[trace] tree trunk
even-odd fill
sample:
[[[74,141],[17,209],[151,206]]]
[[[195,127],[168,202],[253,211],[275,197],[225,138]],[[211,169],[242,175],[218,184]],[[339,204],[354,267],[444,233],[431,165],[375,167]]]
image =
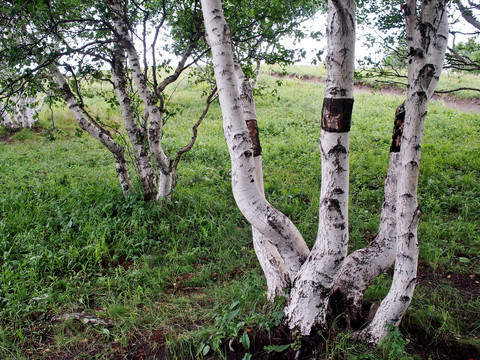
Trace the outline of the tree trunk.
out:
[[[162,169],[160,169],[159,180],[158,192],[157,193],[156,200],[164,199],[168,200],[171,198],[171,194],[173,189],[173,174],[171,170],[168,170],[164,173]]]
[[[42,108],[46,97],[43,97],[38,107],[34,107],[36,100],[23,94],[13,96],[12,100],[16,106],[12,112],[13,116],[8,112],[6,108],[0,108],[0,115],[2,119],[0,125],[14,131],[23,128],[31,128],[38,120],[35,118]]]
[[[145,146],[145,134],[142,129],[137,126],[135,119],[134,111],[132,107],[130,98],[127,92],[126,81],[126,75],[123,63],[123,51],[119,49],[116,52],[112,71],[114,82],[115,91],[118,99],[128,137],[133,147],[135,156],[135,160],[143,190],[144,199],[147,201],[153,200],[157,194],[157,184],[148,152]]]
[[[116,171],[124,194],[129,193],[132,187],[125,158],[125,149],[115,141],[107,130],[103,129],[99,124],[95,123],[82,106],[78,104],[64,76],[56,66],[50,64],[49,68],[55,79],[62,93],[62,97],[67,103],[71,111],[81,128],[86,131],[105,146],[114,156],[116,164]]]
[[[257,174],[252,141],[243,112],[235,72],[230,30],[224,18],[220,0],[202,0],[202,8],[208,40],[212,50],[212,57],[222,111],[224,132],[230,154],[232,165],[232,187],[235,200],[242,213],[252,225],[256,229],[276,246],[285,263],[289,276],[293,278],[308,254],[308,248],[298,230],[288,218],[266,201],[257,184]]]
[[[150,127],[148,131],[148,138],[150,150],[159,174],[160,179],[158,181],[159,188],[157,192],[157,199],[161,197],[167,197],[171,194],[172,176],[171,162],[163,150],[161,144],[163,124],[163,115],[157,104],[157,99],[148,87],[148,80],[142,71],[140,59],[137,51],[133,43],[130,39],[128,27],[124,20],[123,16],[122,5],[118,0],[108,0],[107,3],[114,14],[113,20],[116,33],[126,52],[128,60],[128,66],[131,72],[137,90],[149,114],[150,120]]]
[[[427,107],[442,71],[448,36],[448,15],[445,1],[440,0],[422,3],[420,14],[417,15],[417,1],[409,0],[404,8],[406,18],[407,38],[407,43],[410,49],[408,61],[408,91],[405,105],[406,115],[400,155],[400,173],[398,181],[397,210],[397,236],[395,270],[391,288],[388,294],[381,304],[372,322],[361,334],[361,338],[377,345],[388,333],[388,325],[398,326],[411,301],[415,287],[418,261],[418,247],[417,228],[421,212],[417,202],[417,193],[420,161],[421,143],[424,122],[427,112]]]
[[[303,335],[308,335],[315,324],[325,326],[327,305],[334,279],[341,267],[348,250],[348,210],[349,178],[349,135],[353,105],[353,85],[355,34],[355,1],[351,0],[333,1],[328,2],[328,19],[327,29],[328,51],[326,60],[327,72],[325,90],[325,96],[322,113],[322,128],[319,146],[322,158],[322,178],[319,217],[319,227],[316,242],[310,254],[295,280],[285,312],[290,329],[299,328]]]
[[[384,198],[380,218],[379,231],[376,237],[367,247],[358,250],[349,255],[343,264],[341,269],[335,281],[333,292],[341,295],[343,301],[347,306],[347,319],[356,320],[358,314],[361,309],[361,301],[366,290],[379,275],[387,270],[393,263],[395,259],[396,237],[396,209],[397,187],[397,179],[399,175],[399,154],[404,123],[405,115],[404,103],[397,108],[395,116],[395,122],[390,151],[390,158],[388,172],[385,180],[384,193]]]
[[[254,249],[267,281],[267,298],[272,301],[279,295],[284,295],[284,290],[290,283],[290,278],[285,263],[277,249],[269,240],[259,232],[256,228],[252,227],[252,234]],[[244,118],[251,137],[255,167],[256,184],[264,199],[265,199],[262,165],[262,149],[260,143],[255,103],[252,88],[248,79],[245,75],[238,60],[234,58],[234,67],[241,103]]]
[[[10,131],[16,131],[20,129],[20,127],[17,123],[13,121],[11,116],[9,112],[8,112],[6,108],[0,105],[0,124],[3,128],[4,127]]]

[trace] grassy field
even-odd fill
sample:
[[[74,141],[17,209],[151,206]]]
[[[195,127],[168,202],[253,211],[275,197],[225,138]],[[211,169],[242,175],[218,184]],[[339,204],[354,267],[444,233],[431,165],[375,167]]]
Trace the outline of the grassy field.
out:
[[[355,74],[355,83],[368,85],[374,89],[381,89],[382,87],[397,88],[401,90],[406,90],[406,70],[399,70],[399,74],[404,77],[388,76],[381,76],[368,70],[358,70]],[[450,91],[462,88],[467,88],[480,89],[480,76],[477,74],[462,72],[463,73],[453,72],[444,72],[435,90],[441,92]],[[292,65],[282,68],[279,66],[269,66],[264,69],[270,73],[282,73],[288,75],[302,78],[325,79],[326,71],[325,66]],[[480,91],[468,90],[460,90],[448,94],[449,97],[459,100],[464,99],[480,98]]]
[[[112,156],[89,136],[74,137],[75,123],[66,109],[54,109],[53,115],[61,133],[48,131],[51,113],[45,108],[38,131],[23,130],[0,142],[0,359],[147,359],[164,356],[169,359],[223,358],[228,344],[247,354],[260,341],[258,333],[272,333],[282,317],[282,299],[274,304],[267,303],[264,279],[253,250],[250,228],[236,207],[231,194],[230,164],[221,129],[221,116],[218,104],[213,105],[199,132],[198,142],[179,167],[180,180],[171,202],[151,204],[134,195],[124,198],[117,180]],[[480,115],[447,109],[442,101],[430,105],[426,123],[422,158],[419,199],[424,214],[419,228],[420,256],[419,286],[401,327],[402,335],[396,331],[381,349],[371,350],[355,344],[343,333],[329,332],[318,348],[317,359],[429,359],[436,359],[434,348],[444,347],[447,351],[478,360],[480,325]],[[264,154],[265,191],[268,199],[294,221],[310,246],[316,235],[320,180],[320,155],[317,147],[324,85],[286,78],[278,88],[276,78],[264,75],[259,79],[266,93],[257,99],[260,133]],[[362,93],[356,95],[351,142],[351,164],[350,251],[366,245],[377,232],[394,110],[402,101],[401,97]],[[201,90],[184,79],[171,101],[181,112],[165,125],[164,145],[170,153],[187,142],[191,127],[202,110]],[[381,276],[367,293],[366,301],[380,301],[388,290],[392,272]],[[90,105],[105,122],[116,122],[120,111],[108,109],[96,98]],[[282,350],[273,343],[263,349],[264,353]],[[315,72],[313,68],[296,68],[301,72]]]

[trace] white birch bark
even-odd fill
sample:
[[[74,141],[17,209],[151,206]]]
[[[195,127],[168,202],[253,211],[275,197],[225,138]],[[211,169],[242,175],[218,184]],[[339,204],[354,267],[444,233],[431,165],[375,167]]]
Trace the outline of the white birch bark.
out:
[[[385,180],[383,204],[381,211],[379,229],[377,236],[369,245],[350,254],[346,259],[336,278],[332,293],[340,294],[342,300],[347,307],[345,316],[347,321],[356,320],[361,309],[361,301],[366,290],[379,275],[387,270],[393,263],[395,259],[396,239],[396,219],[397,181],[399,174],[399,154],[405,116],[405,108],[403,103],[396,109],[388,172]]]
[[[0,125],[12,131],[16,131],[16,130],[20,129],[20,127],[17,123],[12,120],[12,117],[5,107],[3,107],[0,103]]]
[[[123,58],[121,50],[117,50],[114,61],[112,75],[113,75],[115,92],[119,103],[122,115],[127,133],[134,150],[136,164],[138,169],[139,175],[143,190],[143,196],[146,201],[153,200],[157,194],[157,186],[155,177],[148,152],[145,146],[145,135],[142,129],[137,126],[130,98],[127,92],[126,81],[126,74],[123,65]]]
[[[12,130],[17,130],[21,128],[30,128],[37,122],[36,115],[41,111],[46,97],[43,97],[40,102],[38,107],[35,107],[36,99],[21,94],[12,97],[12,101],[15,105],[11,115],[6,108],[0,108],[0,112],[1,120],[0,125],[8,128]]]
[[[404,8],[406,18],[407,38],[407,43],[410,49],[408,70],[409,74],[407,99],[405,104],[406,114],[400,157],[400,175],[398,181],[397,216],[397,238],[395,268],[392,285],[388,294],[381,304],[372,322],[360,335],[363,340],[378,344],[388,333],[387,324],[398,326],[411,301],[415,287],[418,261],[418,247],[417,228],[421,213],[417,201],[417,194],[422,136],[424,122],[427,112],[427,106],[441,74],[447,44],[448,30],[448,15],[445,1],[440,0],[428,2],[422,2],[420,14],[416,11],[417,1],[409,0]]]
[[[77,102],[64,76],[56,66],[50,64],[49,69],[61,91],[63,99],[67,102],[69,108],[81,128],[86,131],[92,136],[103,144],[114,156],[116,164],[116,171],[124,194],[129,193],[132,188],[125,156],[125,151],[123,147],[116,142],[107,131],[97,124],[89,120],[89,116],[81,106]]]
[[[150,122],[150,127],[148,131],[148,137],[151,154],[160,173],[160,178],[158,181],[159,188],[157,192],[157,200],[161,197],[168,197],[171,193],[172,177],[171,162],[164,152],[161,144],[163,124],[163,116],[157,104],[157,99],[148,87],[148,80],[141,68],[141,61],[137,51],[133,43],[130,39],[128,28],[123,18],[122,4],[117,0],[108,0],[107,4],[112,10],[114,14],[114,25],[116,33],[125,49],[128,60],[128,66],[131,72],[137,90],[149,114]]]
[[[224,18],[220,0],[202,0],[202,9],[208,41],[212,50],[212,57],[222,111],[224,132],[230,154],[232,166],[232,182],[233,194],[237,204],[242,213],[255,229],[275,244],[285,263],[290,277],[295,276],[308,253],[308,248],[298,230],[288,218],[266,201],[257,184],[257,175],[251,138],[245,120],[240,99],[234,65],[230,30]]]
[[[389,168],[387,176],[385,180],[385,191],[383,204],[380,219],[379,231],[374,240],[367,246],[354,252],[347,257],[335,281],[333,292],[340,292],[343,296],[345,302],[348,307],[349,317],[355,318],[361,308],[361,301],[366,290],[379,275],[387,270],[393,263],[395,259],[396,239],[396,208],[397,186],[397,179],[399,175],[399,152],[394,152],[390,154]]]
[[[349,136],[353,99],[354,52],[355,44],[355,15],[356,5],[354,0],[329,0],[328,5],[327,35],[328,45],[326,62],[327,70],[324,105],[322,117],[322,128],[319,146],[322,154],[322,178],[319,217],[319,227],[316,242],[310,254],[295,280],[285,312],[290,329],[298,328],[303,335],[310,335],[311,328],[317,324],[324,326],[328,302],[334,279],[340,268],[348,251],[348,208],[349,176]]]
[[[163,169],[160,169],[158,190],[157,191],[156,201],[159,201],[161,199],[170,199],[173,188],[173,174],[171,170],[169,168],[168,170],[164,172]]]
[[[267,298],[272,301],[279,295],[284,295],[284,290],[290,283],[290,278],[285,263],[277,249],[268,238],[264,237],[256,228],[252,227],[252,234],[254,249],[265,276],[267,283]],[[258,131],[256,110],[253,92],[249,80],[245,75],[237,59],[234,59],[234,67],[241,103],[244,118],[252,138],[255,168],[256,183],[264,199],[265,198],[264,187],[261,149]],[[281,238],[275,241],[281,241]]]

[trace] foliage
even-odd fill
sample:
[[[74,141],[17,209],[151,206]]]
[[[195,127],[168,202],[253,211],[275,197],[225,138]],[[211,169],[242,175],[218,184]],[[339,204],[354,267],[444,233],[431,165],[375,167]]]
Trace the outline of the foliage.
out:
[[[480,44],[478,41],[478,37],[471,37],[465,42],[459,42],[447,57],[447,61],[449,62],[449,66],[455,69],[460,70],[467,70],[472,72],[476,74],[480,74]]]

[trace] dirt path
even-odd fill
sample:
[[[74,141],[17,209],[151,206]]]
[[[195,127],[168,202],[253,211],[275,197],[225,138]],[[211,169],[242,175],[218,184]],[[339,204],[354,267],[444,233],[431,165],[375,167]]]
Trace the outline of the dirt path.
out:
[[[451,108],[465,112],[475,112],[480,113],[480,98],[462,99],[458,99],[451,95],[446,95],[436,94],[432,97],[434,101],[443,100],[447,108]],[[356,84],[354,87],[354,91],[358,93],[383,93],[381,94],[404,96],[407,92],[395,86],[385,86],[375,90],[371,85],[365,84]],[[318,76],[310,75],[299,75],[289,74],[285,75],[278,72],[271,72],[270,75],[279,78],[284,78],[299,79],[306,82],[317,83],[324,83],[324,79]]]

